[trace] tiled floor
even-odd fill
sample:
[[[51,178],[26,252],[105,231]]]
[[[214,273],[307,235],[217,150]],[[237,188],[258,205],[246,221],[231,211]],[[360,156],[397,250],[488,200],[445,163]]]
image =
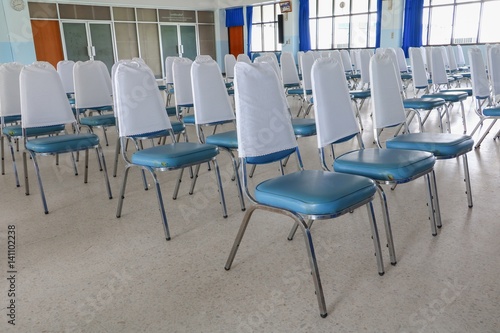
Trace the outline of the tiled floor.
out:
[[[184,178],[178,200],[172,201],[171,196],[177,172],[159,174],[173,240],[165,242],[154,190],[143,191],[139,171],[131,171],[122,218],[115,217],[120,180],[124,163],[120,160],[119,177],[111,179],[114,198],[107,200],[102,174],[97,171],[95,154],[91,154],[89,184],[83,184],[83,176],[73,176],[68,156],[62,156],[60,165],[55,167],[53,157],[42,158],[42,172],[50,213],[44,216],[32,165],[29,165],[32,195],[25,196],[23,187],[15,188],[10,158],[6,157],[6,175],[0,177],[0,331],[33,332],[390,332],[500,332],[500,200],[500,142],[492,140],[491,133],[481,147],[469,154],[474,207],[468,209],[460,160],[439,161],[436,166],[443,224],[436,237],[432,237],[428,219],[423,179],[399,186],[395,191],[387,190],[398,262],[397,266],[390,266],[387,249],[383,248],[385,275],[381,277],[377,273],[366,210],[360,209],[335,220],[317,222],[312,228],[329,316],[324,319],[320,318],[303,240],[299,233],[293,242],[285,239],[292,224],[287,218],[259,211],[255,213],[230,272],[223,268],[244,213],[240,211],[228,157],[222,153],[219,160],[223,174],[229,218],[222,218],[213,176],[203,165],[194,196],[187,195],[189,178]],[[16,327],[8,325],[7,237],[8,225],[14,225],[16,232]],[[315,137],[298,140],[306,167],[319,168]],[[363,111],[366,130],[363,137],[367,146],[372,145],[371,122],[367,105]],[[277,174],[276,167],[258,167],[255,181]],[[453,110],[452,127],[457,134],[462,130],[458,110]],[[466,104],[469,127],[473,127],[477,120],[468,100]],[[385,242],[381,213],[377,198],[376,210],[381,238]],[[113,146],[105,147],[108,167],[112,170]],[[116,135],[110,131],[110,142],[114,144]],[[434,129],[432,116],[428,129]],[[296,164],[290,163],[287,169],[293,170]]]

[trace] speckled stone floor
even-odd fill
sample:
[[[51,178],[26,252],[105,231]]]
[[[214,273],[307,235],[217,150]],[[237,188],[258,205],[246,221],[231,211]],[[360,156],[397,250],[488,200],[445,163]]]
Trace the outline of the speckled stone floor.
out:
[[[189,178],[185,177],[177,200],[170,199],[178,172],[159,173],[172,236],[171,242],[165,241],[154,190],[144,191],[138,170],[131,171],[121,219],[115,217],[123,164],[121,159],[117,178],[110,178],[114,197],[111,201],[106,196],[102,173],[98,172],[95,154],[90,155],[89,184],[83,184],[83,175],[73,176],[68,156],[62,156],[58,167],[50,156],[41,159],[41,167],[50,213],[44,216],[32,164],[29,168],[31,195],[25,196],[23,187],[15,188],[10,156],[6,155],[6,174],[0,178],[0,332],[343,332],[500,332],[500,200],[500,140],[492,141],[492,132],[480,148],[469,153],[474,208],[468,209],[460,160],[437,161],[436,166],[443,224],[436,237],[431,237],[423,179],[399,186],[393,191],[386,187],[398,260],[397,266],[391,266],[387,249],[383,248],[385,276],[378,276],[366,210],[360,209],[334,220],[316,222],[312,229],[329,316],[320,319],[303,239],[299,233],[292,242],[286,239],[293,222],[284,217],[259,211],[254,214],[230,272],[223,269],[244,213],[240,209],[227,155],[221,154],[219,160],[222,172],[229,216],[223,219],[213,176],[203,165],[194,195],[188,195]],[[16,232],[16,326],[8,325],[7,237],[8,225],[14,225]],[[315,137],[298,140],[306,168],[319,169]],[[367,146],[373,146],[368,103],[362,111],[365,128],[363,138]],[[276,166],[258,167],[253,183],[277,174]],[[116,134],[110,130],[110,147],[104,147],[110,172]],[[451,116],[453,133],[461,133],[461,118],[455,108]],[[468,100],[465,104],[470,130],[476,124],[477,118]],[[376,210],[381,238],[385,245],[381,211],[377,200]],[[431,115],[427,130],[438,130]],[[289,163],[288,170],[294,170],[296,163]],[[348,144],[338,149],[351,149]],[[196,133],[189,129],[192,139]]]

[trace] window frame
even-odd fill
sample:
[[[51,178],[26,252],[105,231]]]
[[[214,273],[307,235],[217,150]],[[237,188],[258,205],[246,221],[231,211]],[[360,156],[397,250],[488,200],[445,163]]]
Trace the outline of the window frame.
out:
[[[253,5],[253,10],[260,7],[260,14],[261,20],[257,22],[254,14],[252,17],[252,34],[258,30],[253,28],[256,26],[260,26],[261,42],[259,48],[256,48],[252,40],[250,52],[254,53],[273,52],[282,52],[282,47],[278,40],[278,15],[280,14],[280,10],[279,3],[269,3],[265,4]],[[264,26],[267,24],[274,24],[274,50],[264,50],[265,40],[265,35],[266,37]],[[268,6],[273,6],[274,16],[274,21],[263,21],[263,8]]]

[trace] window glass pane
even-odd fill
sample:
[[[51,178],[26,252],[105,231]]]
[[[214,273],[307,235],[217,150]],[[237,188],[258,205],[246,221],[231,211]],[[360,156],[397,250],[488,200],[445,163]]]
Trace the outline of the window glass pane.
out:
[[[214,12],[210,11],[199,11],[197,12],[198,18],[198,23],[213,23],[215,22],[214,17]]]
[[[430,0],[424,0],[424,6],[429,6],[430,4]]]
[[[368,11],[368,1],[353,1],[352,4],[351,13],[364,13]]]
[[[282,47],[282,44],[279,43],[279,38],[278,34],[279,34],[277,23],[275,26],[275,40],[276,42],[274,47],[276,48],[272,51],[281,51]]]
[[[318,19],[318,40],[317,49],[331,49],[332,47],[332,40],[333,30],[332,19],[331,17],[329,18]]]
[[[114,7],[113,8],[113,17],[115,21],[135,21],[135,12],[134,8]]]
[[[432,45],[449,44],[451,40],[453,7],[454,6],[445,6],[443,7],[433,7],[431,13],[430,33],[430,37],[429,44]]]
[[[261,7],[262,6],[254,6],[253,8],[253,12],[252,21],[253,23],[257,23],[262,22]]]
[[[147,22],[157,22],[157,14],[156,9],[144,9],[138,8],[137,11],[137,19],[138,21]]]
[[[370,12],[376,12],[377,10],[377,0],[370,0]]]
[[[28,7],[30,15],[30,18],[51,18],[56,19],[58,18],[57,13],[57,8],[55,3],[46,3],[28,2]]]
[[[310,27],[311,45],[311,49],[317,49],[317,31],[316,24],[317,20],[313,20],[310,20]]]
[[[162,76],[161,64],[159,39],[158,26],[157,24],[153,24],[140,23],[138,26],[139,38],[140,52],[140,56],[146,63],[150,67],[157,78],[161,78]]]
[[[275,21],[274,5],[264,5],[266,6],[262,6],[262,22],[271,22]]]
[[[479,43],[485,43],[500,42],[500,33],[499,35],[500,27],[500,20],[497,13],[500,13],[500,1],[491,1],[483,3],[483,12],[481,22],[481,27],[479,37]]]
[[[320,0],[318,4],[318,17],[327,16],[332,16],[333,14],[333,12],[332,1],[324,0]]]
[[[333,38],[334,48],[346,48],[348,47],[349,35],[349,17],[340,17],[334,19],[334,34]]]
[[[334,15],[344,15],[349,14],[350,8],[350,0],[334,0]],[[356,0],[358,1],[360,0]]]
[[[351,27],[350,44],[350,48],[361,48],[366,47],[368,30],[367,31],[368,21],[368,15],[353,15],[351,18]]]
[[[115,29],[116,43],[118,55],[118,60],[127,59],[131,59],[139,56],[138,47],[138,43],[135,23],[115,23],[114,25]]]
[[[275,27],[275,23],[269,23],[263,25],[263,34],[264,36],[263,51],[275,51],[276,49],[276,40],[275,38],[276,34]]]
[[[425,46],[427,45],[428,36],[428,32],[429,14],[429,8],[424,8],[423,12],[422,33],[422,45]]]
[[[176,10],[170,10],[160,9],[158,10],[159,14],[159,18],[160,22],[186,22],[195,23],[196,21],[196,12],[194,11]]]
[[[309,16],[312,17],[316,17],[317,15],[316,11],[317,7],[316,6],[316,1],[318,0],[310,0],[309,3]],[[322,0],[325,1],[327,0]]]
[[[205,55],[210,55],[214,59],[216,59],[216,52],[215,29],[214,25],[198,25],[199,33],[200,54]]]
[[[262,51],[262,34],[261,25],[254,25],[252,26],[252,30],[251,51],[253,52]]]
[[[450,4],[454,2],[454,0],[431,0],[431,5],[435,5],[446,4]]]
[[[478,27],[479,23],[480,7],[480,3],[471,3],[473,4],[459,5],[456,6],[455,15],[455,22],[453,34],[453,43],[458,44],[472,43],[476,43]]]
[[[376,43],[376,25],[377,15],[374,13],[369,15],[369,23],[368,44],[367,46],[370,47],[375,47]]]

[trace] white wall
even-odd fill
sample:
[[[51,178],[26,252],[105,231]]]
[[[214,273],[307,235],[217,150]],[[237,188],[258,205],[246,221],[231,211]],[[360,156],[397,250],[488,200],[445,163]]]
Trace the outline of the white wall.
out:
[[[29,14],[27,7],[21,11],[16,11],[10,7],[10,0],[1,0],[0,18],[2,18],[0,25],[0,62],[16,61],[25,64],[29,64],[36,60],[33,38]]]

